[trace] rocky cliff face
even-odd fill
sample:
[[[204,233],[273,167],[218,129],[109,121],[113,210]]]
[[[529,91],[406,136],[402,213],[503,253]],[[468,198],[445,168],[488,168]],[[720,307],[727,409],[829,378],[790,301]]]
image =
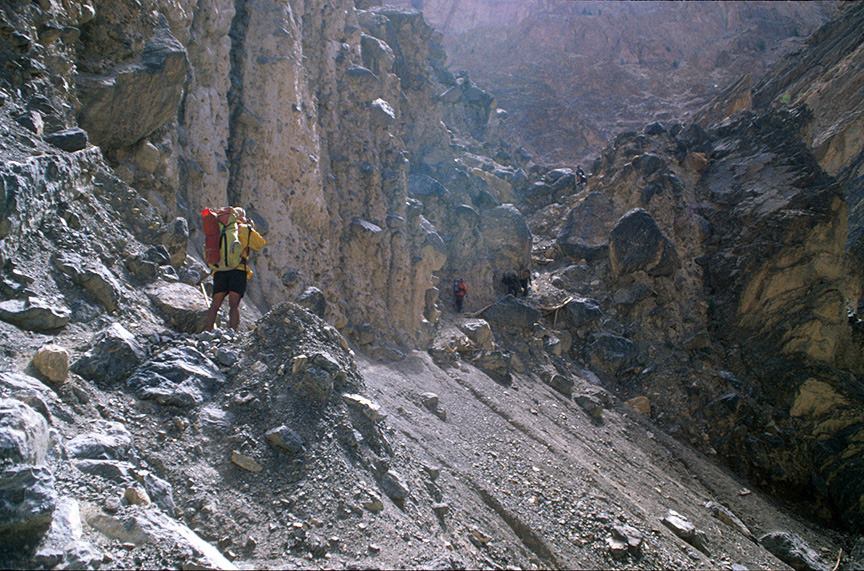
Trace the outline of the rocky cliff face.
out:
[[[618,132],[637,129],[650,120],[684,119],[744,72],[757,79],[783,54],[794,48],[833,13],[832,3],[715,2],[708,6],[694,4],[574,2],[570,1],[400,0],[400,4],[420,6],[431,23],[444,33],[454,67],[468,70],[472,77],[495,92],[500,107],[509,113],[504,132],[544,161],[571,164],[593,156]]]
[[[355,10],[352,1],[335,5],[268,1],[187,3],[150,1],[146,6],[109,2],[71,6],[28,7],[9,16],[15,29],[29,29],[31,44],[8,48],[29,65],[66,66],[36,82],[17,76],[10,85],[34,92],[21,109],[56,131],[79,122],[122,180],[141,190],[167,220],[178,215],[186,219],[194,249],[200,247],[197,212],[207,205],[230,203],[245,206],[270,242],[259,258],[250,295],[261,308],[297,295],[312,284],[326,292],[328,319],[347,331],[394,331],[382,337],[412,339],[429,325],[423,314],[434,314],[434,273],[446,263],[447,231],[437,229],[409,199],[409,173],[442,166],[450,177],[459,152],[450,148],[452,136],[442,120],[484,139],[495,131],[492,97],[445,72],[440,44],[419,14],[395,10]],[[51,43],[36,41],[40,29],[75,30],[51,35]],[[460,170],[478,188],[489,186],[482,176]],[[60,83],[36,96],[38,81]],[[473,252],[482,259],[489,244],[473,243]],[[489,296],[488,287],[476,289],[478,304]],[[446,103],[436,97],[450,88]]]
[[[856,309],[862,292],[856,258],[848,254],[850,219],[845,198],[857,196],[860,149],[843,141],[857,128],[857,110],[861,95],[842,95],[861,77],[847,70],[860,49],[861,6],[851,5],[842,18],[814,36],[807,49],[782,64],[742,100],[746,88],[733,85],[700,115],[710,127],[652,124],[639,133],[623,133],[602,154],[587,188],[565,200],[567,216],[545,232],[557,231],[557,245],[543,254],[582,262],[554,270],[551,285],[595,299],[607,318],[595,321],[596,331],[582,338],[584,358],[627,395],[647,394],[657,406],[652,413],[670,427],[726,456],[733,466],[771,487],[808,495],[815,489],[824,498],[823,515],[832,510],[851,525],[860,525],[857,463],[845,461],[861,454],[856,442],[861,430],[861,340]],[[794,90],[786,97],[778,94],[810,71],[796,64],[802,59],[811,63],[824,54],[824,74],[818,77],[827,98],[795,99]],[[532,227],[541,228],[560,207],[553,202],[532,215]]]

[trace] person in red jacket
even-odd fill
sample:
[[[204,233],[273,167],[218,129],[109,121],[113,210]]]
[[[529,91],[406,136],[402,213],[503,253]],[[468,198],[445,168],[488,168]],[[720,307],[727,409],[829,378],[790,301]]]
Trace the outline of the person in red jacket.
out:
[[[463,279],[460,278],[453,283],[453,294],[456,313],[461,313],[463,310],[464,299],[467,295],[468,288]]]

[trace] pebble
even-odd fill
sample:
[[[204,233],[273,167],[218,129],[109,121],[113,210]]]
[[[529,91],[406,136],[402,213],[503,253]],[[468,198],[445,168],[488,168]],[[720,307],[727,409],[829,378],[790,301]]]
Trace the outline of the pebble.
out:
[[[124,499],[131,505],[138,505],[146,507],[152,503],[149,496],[145,490],[136,486],[129,486],[124,493]]]
[[[254,459],[235,450],[231,454],[231,462],[241,468],[250,472],[257,473],[262,471],[263,467]]]

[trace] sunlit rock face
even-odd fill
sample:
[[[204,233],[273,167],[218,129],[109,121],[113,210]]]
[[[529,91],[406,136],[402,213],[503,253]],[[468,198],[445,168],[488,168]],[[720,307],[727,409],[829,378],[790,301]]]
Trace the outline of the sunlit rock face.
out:
[[[714,2],[709,5],[661,3],[610,3],[556,0],[399,0],[400,4],[422,7],[425,17],[443,33],[454,68],[467,70],[473,78],[497,94],[499,106],[510,113],[504,132],[522,142],[529,151],[550,162],[573,162],[593,155],[617,132],[636,128],[651,120],[681,119],[747,71],[757,80],[779,56],[802,44],[804,38],[833,14],[837,3]]]
[[[358,10],[352,0],[325,2],[147,0],[143,2],[97,1],[82,9],[51,5],[51,14],[33,11],[34,17],[80,24],[80,37],[54,42],[45,58],[54,68],[68,91],[49,90],[46,95],[55,99],[54,109],[67,111],[45,118],[63,127],[81,123],[121,179],[140,190],[168,221],[179,214],[188,220],[190,253],[201,250],[199,211],[205,207],[230,203],[245,207],[269,243],[257,257],[249,298],[264,309],[316,285],[326,294],[328,320],[349,333],[371,329],[412,344],[431,325],[424,315],[435,315],[437,274],[448,263],[450,234],[465,230],[458,208],[466,202],[487,226],[501,217],[488,211],[514,199],[505,175],[455,161],[460,151],[451,147],[453,129],[466,134],[459,149],[496,136],[495,99],[483,90],[446,72],[441,38],[416,11],[377,7]],[[520,242],[509,249],[494,237],[472,241],[472,257],[482,260],[490,247],[509,265],[527,264],[529,238],[515,213]],[[409,195],[409,177],[414,172],[448,183],[452,200],[442,209]],[[492,296],[489,263],[472,290],[478,304]],[[444,274],[472,270],[473,262],[459,263]],[[480,207],[472,202],[482,190],[491,199]]]

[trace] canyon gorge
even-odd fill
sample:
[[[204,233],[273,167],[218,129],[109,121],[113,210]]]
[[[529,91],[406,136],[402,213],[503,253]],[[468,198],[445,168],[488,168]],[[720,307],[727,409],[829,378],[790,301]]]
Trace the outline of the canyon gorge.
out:
[[[864,323],[861,316],[864,235],[864,2],[621,3],[522,0],[0,0],[0,563],[10,568],[314,568],[857,569],[864,566]],[[256,256],[238,330],[202,330],[213,288],[203,256],[202,209],[241,205],[268,243]],[[502,280],[521,269],[532,272],[528,295],[513,295]],[[454,311],[451,287],[458,277],[469,283],[464,311]]]

